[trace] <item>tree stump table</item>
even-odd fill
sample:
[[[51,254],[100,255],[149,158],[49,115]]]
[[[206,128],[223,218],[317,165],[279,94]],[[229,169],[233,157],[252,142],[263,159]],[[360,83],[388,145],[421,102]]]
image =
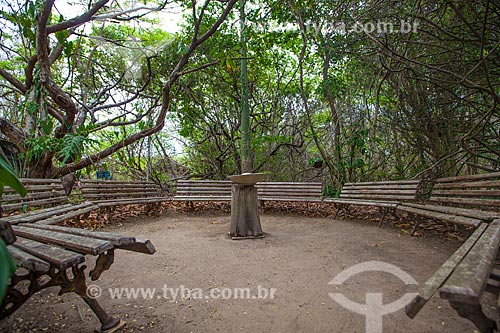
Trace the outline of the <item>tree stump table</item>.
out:
[[[267,180],[268,176],[267,174],[257,173],[248,173],[246,174],[230,176],[228,178],[233,182],[231,192],[231,223],[229,236],[234,240],[243,239],[263,238],[264,234],[261,227],[258,209],[258,201],[256,183]]]

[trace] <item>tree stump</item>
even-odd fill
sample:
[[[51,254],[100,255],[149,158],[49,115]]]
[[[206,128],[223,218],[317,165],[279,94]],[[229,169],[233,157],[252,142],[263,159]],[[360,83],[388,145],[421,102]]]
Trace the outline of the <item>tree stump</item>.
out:
[[[264,235],[261,227],[258,209],[257,188],[252,184],[233,184],[232,187],[231,214],[231,220],[230,235],[233,239],[244,238],[262,238]]]

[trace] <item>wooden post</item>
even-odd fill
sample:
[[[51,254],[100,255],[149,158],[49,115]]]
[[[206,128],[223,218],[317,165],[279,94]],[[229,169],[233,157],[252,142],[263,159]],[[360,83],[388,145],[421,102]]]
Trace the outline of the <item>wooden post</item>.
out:
[[[228,178],[233,182],[231,190],[232,195],[231,202],[231,217],[230,236],[234,239],[263,238],[264,234],[261,227],[258,209],[258,191],[254,184],[267,180],[268,175],[256,173],[254,174],[246,174],[229,176]]]
[[[231,219],[230,236],[234,238],[251,238],[255,237],[258,238],[263,237],[263,234],[260,222],[258,211],[257,188],[253,185],[233,184],[232,186]]]

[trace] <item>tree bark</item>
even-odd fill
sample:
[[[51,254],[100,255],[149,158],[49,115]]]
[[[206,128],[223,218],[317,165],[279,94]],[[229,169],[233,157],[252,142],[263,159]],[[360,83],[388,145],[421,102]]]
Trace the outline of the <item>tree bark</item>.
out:
[[[262,237],[263,233],[260,222],[258,211],[257,188],[253,185],[232,184],[231,216],[230,237]]]

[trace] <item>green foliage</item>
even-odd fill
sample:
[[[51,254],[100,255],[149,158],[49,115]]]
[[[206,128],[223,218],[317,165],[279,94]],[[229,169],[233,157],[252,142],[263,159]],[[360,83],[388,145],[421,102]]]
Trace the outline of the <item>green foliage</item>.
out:
[[[88,147],[96,141],[87,137],[88,136],[74,133],[68,133],[62,138],[55,138],[47,135],[38,137],[27,138],[25,142],[27,150],[24,156],[30,161],[37,161],[47,152],[53,152],[61,164],[65,164],[68,160],[76,160],[80,158]],[[52,126],[49,121],[45,128],[47,130]]]
[[[0,303],[2,302],[5,296],[6,291],[7,287],[7,283],[10,277],[16,270],[16,266],[13,259],[8,250],[3,240],[0,237]]]
[[[67,133],[62,140],[61,146],[57,153],[57,157],[60,159],[62,164],[65,164],[68,160],[73,159],[79,159],[85,150],[85,147],[89,144],[95,142],[95,141],[86,137],[77,134],[71,133]]]
[[[26,190],[6,160],[0,155],[0,198],[3,192],[3,187],[6,185],[10,187],[17,192],[22,196],[26,196]]]
[[[15,264],[2,238],[0,238],[0,304],[5,296],[8,279],[15,272],[16,268]],[[3,193],[3,188],[7,185],[24,197],[26,194],[26,190],[6,160],[0,155],[0,199]],[[1,223],[8,223],[6,222],[0,222]]]

